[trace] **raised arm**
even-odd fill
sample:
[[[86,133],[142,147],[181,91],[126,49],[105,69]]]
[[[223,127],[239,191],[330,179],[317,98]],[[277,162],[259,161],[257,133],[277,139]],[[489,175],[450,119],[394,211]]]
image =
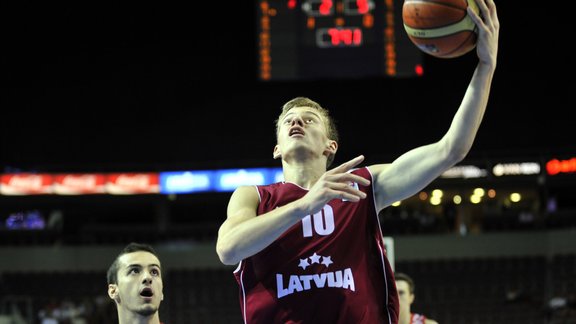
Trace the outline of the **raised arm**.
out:
[[[412,196],[425,187],[449,168],[464,159],[471,148],[485,111],[489,96],[491,84],[496,66],[499,30],[499,23],[495,5],[493,0],[476,0],[480,9],[481,17],[469,9],[469,14],[478,27],[478,39],[476,51],[479,61],[460,105],[447,132],[438,142],[413,149],[402,155],[390,164],[373,165],[368,167],[374,176],[374,182],[377,207],[379,211],[394,202]]]

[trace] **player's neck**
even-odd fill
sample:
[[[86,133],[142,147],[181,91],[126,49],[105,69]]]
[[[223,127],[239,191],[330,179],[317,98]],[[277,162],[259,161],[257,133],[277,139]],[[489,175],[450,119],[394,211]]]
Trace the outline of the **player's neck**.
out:
[[[310,160],[303,162],[283,161],[283,174],[285,182],[290,182],[302,187],[308,189],[313,186],[316,182],[326,171],[325,161],[319,159],[317,160]]]
[[[412,314],[410,311],[406,312],[402,312],[402,310],[399,315],[399,320],[398,324],[411,324],[412,320]]]
[[[127,313],[129,314],[124,313],[119,316],[119,324],[160,324],[159,315],[157,311],[154,315],[150,316],[141,316],[137,314],[133,313]]]

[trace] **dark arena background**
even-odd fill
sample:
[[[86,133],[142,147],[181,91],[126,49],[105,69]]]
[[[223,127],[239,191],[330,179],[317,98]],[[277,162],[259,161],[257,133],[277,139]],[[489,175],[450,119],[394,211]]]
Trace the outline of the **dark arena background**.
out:
[[[284,102],[296,96],[309,96],[330,110],[338,123],[341,139],[336,164],[363,153],[367,164],[390,162],[405,151],[437,140],[444,134],[460,102],[477,61],[474,51],[456,59],[438,59],[419,52],[405,37],[400,16],[402,1],[334,1],[335,12],[322,12],[322,1],[256,1],[221,2],[9,2],[1,4],[0,182],[0,323],[116,323],[116,311],[107,294],[106,269],[123,246],[132,241],[151,243],[159,252],[164,268],[164,298],[160,312],[163,323],[242,323],[233,267],[221,265],[215,252],[215,241],[232,189],[239,184],[272,182],[281,163],[271,157],[275,141],[274,123]],[[501,26],[498,64],[488,108],[471,152],[466,159],[417,195],[383,211],[379,215],[395,270],[409,273],[416,281],[416,299],[412,309],[445,324],[576,323],[576,133],[574,53],[565,34],[572,30],[557,3],[553,11],[538,4],[496,0]]]

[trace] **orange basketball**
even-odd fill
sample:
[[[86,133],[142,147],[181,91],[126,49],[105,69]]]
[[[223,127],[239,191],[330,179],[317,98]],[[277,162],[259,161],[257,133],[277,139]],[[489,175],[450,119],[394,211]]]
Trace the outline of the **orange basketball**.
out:
[[[402,11],[403,24],[408,36],[415,45],[421,50],[433,56],[441,58],[452,58],[461,56],[471,51],[476,47],[477,35],[477,28],[475,24],[468,15],[466,10],[469,5],[475,12],[479,12],[478,8],[474,0],[404,0]]]

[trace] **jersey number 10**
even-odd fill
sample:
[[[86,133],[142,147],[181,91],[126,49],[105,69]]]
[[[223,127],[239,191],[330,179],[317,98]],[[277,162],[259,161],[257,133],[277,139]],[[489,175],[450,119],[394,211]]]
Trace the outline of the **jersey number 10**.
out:
[[[313,215],[309,215],[302,218],[303,236],[306,237],[312,237],[314,232],[320,235],[326,236],[330,234],[334,231],[335,227],[333,210],[330,205],[325,205],[322,210],[318,212]]]

